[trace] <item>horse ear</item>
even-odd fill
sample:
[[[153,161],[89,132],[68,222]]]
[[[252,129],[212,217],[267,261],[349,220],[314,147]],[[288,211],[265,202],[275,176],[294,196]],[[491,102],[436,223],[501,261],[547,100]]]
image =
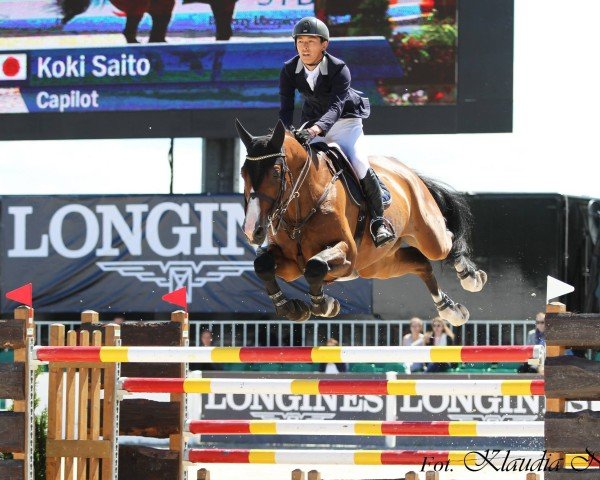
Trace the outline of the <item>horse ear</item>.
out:
[[[285,137],[285,127],[282,121],[279,120],[269,141],[269,144],[273,150],[281,150]]]
[[[242,125],[240,121],[239,121],[236,117],[235,122],[236,129],[241,140],[244,145],[245,145],[246,149],[248,149],[252,143],[253,137]]]

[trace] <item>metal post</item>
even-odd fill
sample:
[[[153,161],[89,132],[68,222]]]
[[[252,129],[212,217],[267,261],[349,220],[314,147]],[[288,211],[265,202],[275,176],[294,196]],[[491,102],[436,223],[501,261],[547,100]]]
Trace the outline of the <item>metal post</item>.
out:
[[[230,193],[239,191],[239,142],[237,138],[223,138],[219,139],[204,139],[203,144],[202,167],[202,193]]]

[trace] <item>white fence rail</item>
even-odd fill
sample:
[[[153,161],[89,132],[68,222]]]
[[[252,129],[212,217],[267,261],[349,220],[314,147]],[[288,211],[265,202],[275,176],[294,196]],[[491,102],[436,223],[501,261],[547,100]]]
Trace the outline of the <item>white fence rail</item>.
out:
[[[344,346],[394,346],[401,345],[401,337],[409,331],[409,320],[371,320],[310,320],[301,324],[297,324],[282,320],[240,320],[190,321],[190,345],[200,346],[200,335],[203,329],[212,330],[215,346],[309,346],[323,345],[327,338],[334,337]],[[457,336],[455,343],[462,345],[525,345],[528,331],[536,327],[533,320],[501,320],[495,321],[471,320],[466,324],[453,330]],[[79,321],[36,321],[38,344],[47,345],[49,326],[54,323],[64,323],[68,329],[78,329]]]

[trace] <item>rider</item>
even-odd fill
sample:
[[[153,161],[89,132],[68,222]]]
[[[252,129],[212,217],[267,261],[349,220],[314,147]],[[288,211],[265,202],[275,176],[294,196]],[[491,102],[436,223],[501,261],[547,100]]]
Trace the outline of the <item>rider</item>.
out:
[[[385,219],[381,185],[369,162],[368,157],[364,151],[364,137],[362,120],[370,115],[370,106],[368,98],[362,97],[350,86],[351,78],[350,72],[344,61],[333,56],[326,52],[329,41],[329,32],[327,26],[316,17],[305,17],[296,24],[293,31],[293,36],[298,55],[285,63],[281,71],[279,88],[281,106],[279,116],[288,129],[292,128],[295,96],[296,88],[304,98],[301,121],[311,126],[295,133],[301,143],[315,142],[320,135],[326,143],[338,143],[348,157],[359,178],[372,214],[371,230],[375,244],[378,247],[396,239],[390,222]]]

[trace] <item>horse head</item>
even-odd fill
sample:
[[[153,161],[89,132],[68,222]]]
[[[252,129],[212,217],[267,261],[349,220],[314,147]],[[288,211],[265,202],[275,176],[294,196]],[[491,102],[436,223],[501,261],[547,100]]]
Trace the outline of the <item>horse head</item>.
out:
[[[247,151],[247,155],[241,173],[244,180],[245,214],[243,229],[250,243],[257,245],[262,244],[266,238],[269,218],[281,203],[286,187],[286,173],[287,165],[284,144],[286,137],[286,128],[280,120],[271,134],[262,136],[252,136],[236,118],[236,128],[239,136]]]

